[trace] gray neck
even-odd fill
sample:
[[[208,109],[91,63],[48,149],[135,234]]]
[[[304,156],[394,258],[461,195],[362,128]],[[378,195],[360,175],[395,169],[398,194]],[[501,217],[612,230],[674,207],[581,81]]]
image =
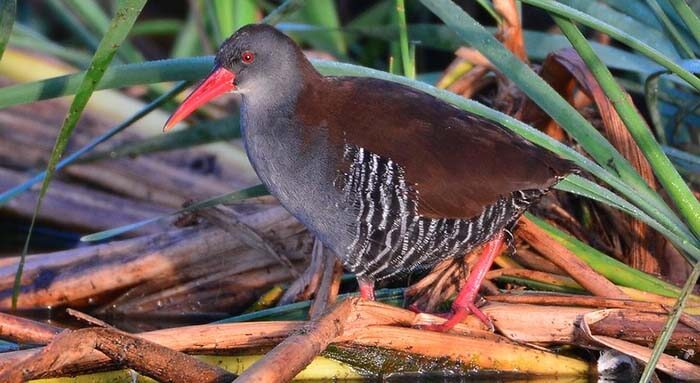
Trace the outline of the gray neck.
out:
[[[246,89],[241,89],[242,103],[242,107],[251,111],[259,111],[262,113],[275,113],[281,111],[290,109],[296,102],[296,98],[303,86],[302,81],[284,81],[290,77],[285,77],[262,79],[257,81]]]
[[[269,161],[278,156],[283,160],[291,153],[281,153],[281,151],[289,150],[290,141],[298,141],[299,134],[298,127],[293,121],[293,115],[298,96],[304,85],[303,79],[299,78],[296,70],[287,66],[274,71],[280,75],[260,77],[252,83],[247,83],[241,90],[241,128],[245,146],[251,162],[258,173],[269,165]]]
[[[296,55],[304,55],[300,52],[294,52],[287,55],[279,55],[286,58],[273,63],[267,63],[265,71],[270,75],[258,76],[248,80],[239,86],[239,92],[242,96],[242,101],[246,107],[255,110],[263,110],[267,112],[285,110],[294,105],[297,97],[307,83],[320,76],[304,57],[296,58]]]

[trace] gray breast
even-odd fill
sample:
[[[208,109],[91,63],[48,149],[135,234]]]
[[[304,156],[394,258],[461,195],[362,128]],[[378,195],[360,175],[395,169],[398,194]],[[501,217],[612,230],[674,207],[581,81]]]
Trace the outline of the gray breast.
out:
[[[315,135],[305,141],[300,127],[278,108],[276,112],[258,113],[244,102],[242,109],[242,132],[247,153],[253,167],[261,180],[271,192],[289,212],[302,222],[310,231],[337,254],[343,254],[350,241],[349,223],[353,218],[345,205],[343,194],[333,185],[337,174],[336,168],[329,164],[336,163],[329,156],[327,139],[323,134]]]

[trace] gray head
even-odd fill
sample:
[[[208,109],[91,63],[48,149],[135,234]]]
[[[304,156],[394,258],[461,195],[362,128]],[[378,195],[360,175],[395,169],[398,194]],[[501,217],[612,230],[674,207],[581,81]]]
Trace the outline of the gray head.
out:
[[[297,89],[309,75],[318,75],[295,42],[274,27],[266,24],[250,24],[241,28],[224,42],[219,49],[215,61],[217,66],[227,69],[235,74],[234,84],[239,92],[245,96],[271,92],[277,94],[286,93],[285,90]]]
[[[262,102],[269,104],[288,103],[294,98],[305,84],[320,77],[294,41],[273,27],[265,24],[250,24],[241,28],[222,44],[215,58],[215,66],[212,72],[182,104],[170,118],[163,129],[169,129],[199,107],[218,95],[233,91],[241,93],[245,101]]]

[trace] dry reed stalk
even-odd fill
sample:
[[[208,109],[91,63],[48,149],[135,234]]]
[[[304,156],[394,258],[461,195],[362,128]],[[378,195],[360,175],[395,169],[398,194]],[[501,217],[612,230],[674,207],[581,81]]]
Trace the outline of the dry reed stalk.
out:
[[[688,315],[684,313],[684,314],[681,315],[680,319],[680,323],[681,323],[691,328],[692,328],[698,332],[700,332],[700,320],[692,316]],[[667,312],[670,312],[670,309],[668,309]]]
[[[584,376],[588,374],[589,368],[587,363],[579,360],[541,351],[507,342],[499,342],[435,332],[389,326],[373,326],[366,328],[356,328],[348,329],[340,340],[350,341],[355,344],[401,351],[407,351],[429,357],[438,358],[445,358],[463,364],[466,368],[495,369],[505,372],[524,372],[534,375],[551,375],[555,373],[560,376]]]
[[[566,272],[561,269],[553,263],[535,252],[527,248],[518,248],[518,250],[511,256],[517,261],[528,268],[553,274],[566,275]]]
[[[351,328],[367,328],[371,326],[381,325],[419,328],[425,326],[443,323],[446,319],[438,316],[426,313],[417,313],[413,311],[383,304],[376,302],[360,300],[357,304],[357,309],[353,314]],[[505,338],[485,329],[485,325],[478,320],[471,318],[457,325],[449,332],[454,334],[499,342],[505,341]]]
[[[523,62],[529,63],[524,42],[521,20],[515,0],[494,0],[493,3],[494,10],[502,16],[502,21],[499,26],[499,30],[496,37],[503,42],[505,47]]]
[[[64,329],[62,328],[16,316],[4,313],[0,313],[0,338],[12,341],[17,343],[46,344]]]
[[[309,319],[314,320],[321,316],[326,309],[334,303],[338,293],[339,281],[342,274],[342,266],[334,253],[327,249],[323,249],[322,243],[321,245],[324,261],[322,278],[314,299],[309,310]]]
[[[453,267],[455,259],[445,259],[432,268],[431,272],[427,275],[415,283],[405,289],[405,295],[410,296],[417,295],[420,291],[428,288],[435,283],[438,279],[442,277],[443,273],[448,269]]]
[[[160,330],[137,334],[137,336],[150,342],[157,343],[170,349],[182,352],[212,354],[228,351],[271,346],[280,342],[303,326],[304,322],[281,322],[272,322],[216,324],[183,327]],[[46,376],[61,376],[87,372],[105,368],[111,365],[110,359],[100,352],[93,350],[60,366],[55,366],[45,371]],[[0,354],[0,372],[11,370],[22,360],[32,357],[41,352],[45,348],[38,348]]]
[[[455,53],[457,57],[470,63],[476,66],[481,66],[489,68],[493,68],[493,67],[488,59],[476,49],[464,47],[459,47]]]
[[[575,281],[569,277],[525,269],[500,269],[491,271],[486,274],[486,278],[491,279],[497,278],[501,276],[512,276],[549,284],[557,286],[575,289],[584,289]],[[626,296],[626,298],[612,298],[614,299],[627,300],[652,303],[669,306],[674,306],[676,299],[622,286],[617,286]],[[690,302],[686,307],[686,312],[693,314],[700,313],[700,308],[696,296],[691,296]]]
[[[428,312],[434,312],[440,304],[444,302],[464,284],[468,275],[468,262],[463,259],[456,258],[451,260],[448,268],[441,272],[436,282],[428,285],[421,297],[414,302],[417,306]]]
[[[587,323],[592,334],[617,338],[649,347],[653,346],[665,323],[668,319],[668,314],[664,313],[641,312],[629,309],[608,309],[598,311],[594,314],[587,314]],[[679,323],[672,334],[668,348],[690,350],[696,354],[700,352],[700,344],[697,339],[700,334],[697,330],[682,323]]]
[[[584,315],[580,323],[579,341],[588,347],[592,344],[601,345],[618,351],[631,356],[643,362],[648,362],[652,353],[652,349],[623,340],[601,335],[594,335],[589,326],[589,322],[595,322],[607,315],[607,310],[603,310]],[[677,379],[684,381],[700,381],[700,367],[666,354],[662,354],[655,368],[668,374]]]
[[[577,108],[585,111],[587,106],[594,102],[601,120],[600,129],[617,149],[629,160],[652,188],[659,188],[651,168],[608,99],[583,61],[573,49],[567,48],[549,54],[540,71],[540,76]],[[612,233],[601,229],[600,233],[608,242],[604,246],[616,248],[615,253],[623,255],[625,260],[635,268],[651,273],[672,276],[674,281],[684,281],[689,274],[690,268],[678,251],[668,245],[665,239],[645,224],[615,210],[603,208],[617,229]],[[558,131],[563,138],[564,134],[555,122],[530,100],[525,100],[515,117],[547,132]]]
[[[561,287],[579,289],[582,287],[568,276],[553,274],[527,269],[498,269],[489,271],[486,275],[486,279],[495,279],[504,276],[508,276],[522,278],[545,283]]]
[[[166,209],[139,201],[132,200],[97,190],[91,190],[86,187],[64,182],[60,180],[55,180],[45,196],[38,218],[41,222],[75,230],[88,231],[106,230],[115,226],[124,225],[136,222],[166,213]],[[5,216],[14,216],[23,220],[29,220],[32,215],[38,194],[37,190],[30,190],[9,201],[0,211]],[[26,179],[26,175],[9,169],[0,168],[0,190],[5,191],[21,183]],[[154,233],[162,230],[165,225],[152,225],[137,229],[130,235],[141,235]]]
[[[468,263],[473,264],[474,257],[480,253],[479,248],[469,255],[467,261],[463,258],[456,258],[446,259],[437,264],[427,275],[417,282],[406,288],[404,294],[408,297],[417,297],[413,302],[413,306],[422,310],[429,312],[433,312],[437,309],[438,305],[446,301],[461,288],[468,275]]]
[[[174,209],[182,207],[183,203],[193,200],[200,200],[229,192],[237,187],[215,178],[204,175],[197,174],[191,171],[183,171],[183,168],[171,165],[163,162],[143,157],[134,160],[128,159],[120,159],[84,164],[76,164],[64,169],[66,174],[83,183],[95,185],[103,189],[138,200],[169,207]]]
[[[262,383],[289,382],[333,341],[343,333],[347,319],[351,315],[356,299],[348,299],[336,305],[322,316],[309,322],[301,333],[290,336],[272,350],[262,359],[254,364],[240,375],[237,381],[241,383],[247,383],[258,382]]]
[[[178,150],[177,154],[161,153],[151,156],[126,159],[116,159],[73,165],[58,173],[59,178],[62,174],[68,174],[77,179],[132,198],[174,208],[180,207],[187,199],[200,199],[224,193],[234,188],[238,188],[251,184],[248,175],[241,176],[242,172],[235,172],[236,168],[215,170],[222,175],[216,178],[188,168],[188,163],[194,163],[212,156],[204,149],[199,147],[185,150]],[[35,105],[20,105],[0,110],[0,122],[13,128],[0,131],[0,166],[33,171],[36,165],[44,164],[47,160],[55,139],[55,127],[60,126],[65,113],[65,102],[60,100],[48,100],[42,102],[42,107],[37,109]],[[75,133],[71,138],[70,151],[86,144],[96,136],[106,131],[114,123],[88,109],[81,119]],[[112,143],[127,141],[136,141],[144,136],[130,129],[110,141]],[[22,148],[21,160],[16,154],[18,146]],[[91,193],[84,192],[76,195],[87,198]],[[217,156],[216,161],[225,160]]]
[[[519,304],[490,303],[481,309],[492,319],[497,330],[507,338],[517,342],[528,343],[553,344],[570,344],[574,340],[575,328],[580,316],[593,310],[579,307],[545,306]]]
[[[72,250],[29,257],[25,268],[18,308],[27,308],[78,304],[105,294],[121,291],[127,288],[164,279],[176,283],[182,283],[182,277],[189,272],[199,275],[212,271],[196,270],[203,263],[214,262],[218,268],[227,257],[232,265],[236,265],[236,257],[250,250],[247,246],[220,229],[202,226],[193,228],[174,230],[162,234]],[[304,238],[296,235],[303,229],[283,208],[277,207],[244,217],[243,221],[261,231],[274,231],[284,242],[286,249],[298,259],[305,257]],[[0,288],[5,290],[0,296],[0,307],[9,307],[11,292],[16,266],[12,264],[0,268]],[[270,265],[276,262],[259,255],[260,260]]]
[[[8,47],[0,64],[0,72],[7,81],[28,82],[73,73],[77,70],[51,57],[36,53]],[[74,138],[84,131],[88,131],[97,122],[102,122],[102,126],[110,126],[116,121],[122,121],[135,111],[143,108],[145,103],[116,90],[102,90],[91,97],[90,102],[78,125]],[[227,143],[212,143],[183,151],[179,151],[174,155],[181,160],[194,153],[198,156],[214,156],[226,178],[230,180],[242,180],[243,184],[249,184],[257,179],[248,162],[242,149]],[[161,134],[163,122],[169,117],[166,110],[154,110],[132,126],[124,136],[150,136]],[[60,112],[51,114],[40,123],[50,130],[60,125],[65,114],[65,100],[48,100],[41,103],[42,108],[37,108],[35,104],[29,104],[3,109],[3,112],[24,108],[26,111],[22,114],[31,118],[50,104],[55,103]],[[42,152],[50,153],[51,146]],[[55,138],[51,136],[50,146]],[[25,70],[29,66],[31,71]],[[97,131],[101,133],[105,129]]]
[[[67,330],[58,335],[43,349],[9,369],[5,369],[0,376],[0,381],[14,383],[40,378],[49,370],[61,368],[96,351],[107,356],[112,360],[129,367],[142,374],[164,382],[174,382],[178,381],[216,383],[230,382],[235,376],[218,367],[207,364],[195,358],[149,341],[109,328],[88,328],[77,330]]]
[[[287,289],[278,302],[278,306],[287,304],[298,301],[309,300],[318,289],[322,274],[324,265],[323,246],[319,240],[315,239],[311,253],[311,257],[308,266],[301,276],[296,279]]]
[[[493,83],[496,79],[493,77],[488,75],[491,70],[490,66],[476,66],[449,86],[447,89],[452,92],[461,95],[466,98],[471,98],[477,94],[477,93]],[[462,60],[458,58],[457,60]]]
[[[662,354],[656,365],[656,369],[660,370],[673,377],[681,381],[692,382],[700,381],[700,367],[691,363],[667,354]],[[649,361],[652,353],[652,349],[612,337],[602,336],[594,336],[594,339],[599,343],[607,347],[618,351],[633,357],[636,359],[645,363]]]
[[[610,298],[623,299],[628,298],[620,289],[607,279],[596,272],[587,264],[579,258],[568,249],[552,238],[542,229],[531,221],[526,217],[522,217],[519,222],[517,234],[548,259],[560,268],[565,271],[577,282],[587,290],[596,295]]]
[[[151,313],[161,316],[176,316],[189,312],[195,313],[204,312],[223,314],[229,313],[236,308],[247,306],[273,285],[289,281],[292,277],[287,267],[278,264],[253,250],[240,253],[252,255],[227,260],[218,264],[220,272],[201,276],[187,281],[179,280],[175,277],[162,282],[150,281],[131,289],[125,294],[97,309],[98,313],[129,315]],[[294,255],[295,264],[300,270],[304,265],[301,255]],[[233,262],[235,266],[228,267]]]
[[[624,299],[616,299],[600,297],[569,294],[560,294],[538,293],[536,294],[524,294],[520,295],[512,294],[503,294],[486,296],[485,298],[490,302],[497,302],[517,304],[527,304],[557,306],[575,306],[597,308],[627,308],[645,312],[667,313],[666,306],[659,303],[646,302]]]
[[[565,49],[551,54],[551,60],[556,60],[557,64],[565,67],[581,87],[584,92],[595,102],[602,120],[603,133],[608,139],[632,164],[636,168],[652,189],[658,189],[658,185],[651,167],[611,103],[586,65],[577,53],[572,49]],[[659,249],[658,245],[664,243],[665,239],[642,222],[623,214],[619,219],[627,221],[631,230],[632,238],[628,241],[630,265],[645,272],[657,273],[661,271],[658,259],[654,256]]]
[[[340,291],[340,287],[344,271],[344,267],[341,261],[336,257],[336,261],[334,265],[333,275],[332,279],[331,284],[328,290],[329,291],[327,301],[330,306],[336,303]]]
[[[458,325],[451,334],[445,334],[406,329],[398,329],[409,331],[396,333],[396,326],[418,326],[439,323],[445,319],[426,314],[418,314],[404,309],[351,298],[340,305],[351,305],[351,311],[335,317],[324,317],[315,322],[269,322],[218,324],[182,327],[137,334],[141,338],[178,351],[197,353],[221,353],[225,351],[246,349],[276,344],[291,335],[303,342],[306,324],[324,321],[323,329],[335,332],[339,325],[334,319],[343,318],[345,330],[351,332],[340,338],[328,340],[328,332],[323,332],[326,336],[315,339],[304,345],[306,352],[293,356],[296,367],[327,342],[353,342],[358,337],[357,344],[369,345],[373,342],[383,342],[382,347],[420,354],[431,358],[443,351],[440,347],[475,346],[475,350],[491,349],[490,356],[483,360],[485,368],[496,362],[535,373],[541,371],[539,365],[543,359],[545,363],[563,362],[563,370],[555,370],[561,373],[570,372],[570,366],[576,366],[581,372],[585,363],[540,352],[530,354],[528,367],[528,348],[513,343],[498,335],[479,329],[481,325],[474,319]],[[92,351],[71,362],[45,372],[47,376],[81,373],[109,366],[110,360],[97,351]],[[489,305],[484,310],[499,324],[508,325],[516,315],[522,315],[524,307],[520,305]],[[20,361],[41,352],[42,348],[0,354],[0,371],[10,369]],[[481,365],[482,360],[469,360],[463,359],[471,352],[465,349],[455,354],[451,354],[451,360],[469,365]],[[542,318],[535,318],[536,324],[530,322],[529,327],[541,327]],[[436,343],[442,345],[436,349]],[[360,338],[366,334],[368,338]]]
[[[300,277],[291,261],[283,253],[279,253],[275,248],[275,244],[265,238],[259,233],[249,226],[241,222],[237,217],[238,213],[234,210],[225,206],[218,206],[212,208],[201,210],[198,213],[214,224],[223,229],[238,239],[255,249],[267,254],[278,261],[289,269],[290,274],[296,278]]]

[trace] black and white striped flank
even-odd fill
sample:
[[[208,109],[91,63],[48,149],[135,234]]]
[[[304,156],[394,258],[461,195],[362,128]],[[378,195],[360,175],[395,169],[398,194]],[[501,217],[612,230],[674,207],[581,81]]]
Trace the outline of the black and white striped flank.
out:
[[[359,277],[366,277],[378,280],[390,278],[421,268],[428,267],[445,258],[461,256],[487,241],[495,234],[512,225],[531,203],[544,194],[544,190],[531,190],[517,191],[486,207],[480,215],[471,219],[435,219],[420,216],[417,212],[417,202],[421,196],[407,184],[404,170],[390,159],[381,157],[362,148],[346,145],[344,154],[346,163],[350,164],[349,171],[344,175],[343,192],[356,217],[349,230],[355,235],[344,256],[345,266]]]

